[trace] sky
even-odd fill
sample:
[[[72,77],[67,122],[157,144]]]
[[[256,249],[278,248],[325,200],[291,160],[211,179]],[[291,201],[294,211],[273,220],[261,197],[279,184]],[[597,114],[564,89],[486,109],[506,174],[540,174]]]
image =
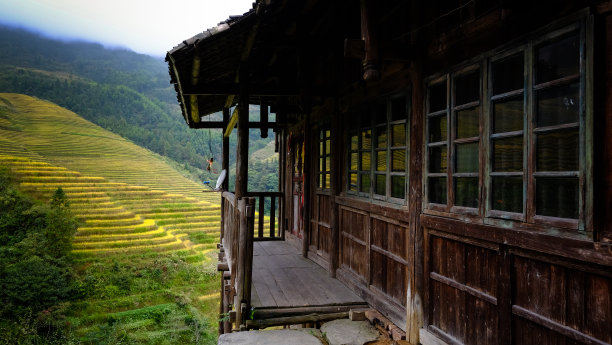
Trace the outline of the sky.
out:
[[[215,26],[229,18],[230,15],[241,15],[251,9],[253,0],[91,0],[0,0],[0,23],[30,29],[50,37],[71,40],[82,40],[98,42],[108,47],[122,47],[141,53],[160,57],[184,40]]]

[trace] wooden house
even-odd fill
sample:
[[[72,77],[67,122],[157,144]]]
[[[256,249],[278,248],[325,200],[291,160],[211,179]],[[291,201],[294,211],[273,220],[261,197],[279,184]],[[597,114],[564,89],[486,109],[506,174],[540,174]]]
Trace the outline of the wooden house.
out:
[[[224,191],[220,268],[223,272],[221,311],[232,317],[219,328],[223,332],[343,317],[348,309],[368,305],[405,332],[406,340],[415,344],[612,344],[612,1],[435,0],[431,1],[257,0],[252,10],[181,43],[167,54],[170,73],[186,123],[193,128],[233,128],[237,124],[238,138],[235,192]],[[248,130],[274,128],[280,157],[280,185],[278,194],[247,191]],[[271,234],[263,233],[263,201],[272,200]],[[261,121],[248,121],[248,104],[261,104]],[[223,121],[208,121],[205,116],[222,110]],[[224,140],[224,168],[228,168],[228,140]],[[276,122],[268,121],[268,110],[276,114]]]

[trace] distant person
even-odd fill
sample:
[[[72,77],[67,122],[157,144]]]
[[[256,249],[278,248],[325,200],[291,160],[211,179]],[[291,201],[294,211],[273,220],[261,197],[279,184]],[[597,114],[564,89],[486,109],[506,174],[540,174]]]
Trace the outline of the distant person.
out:
[[[206,169],[206,170],[215,174],[217,174],[217,172],[213,167],[214,158],[212,156],[208,161],[207,159],[208,165]]]

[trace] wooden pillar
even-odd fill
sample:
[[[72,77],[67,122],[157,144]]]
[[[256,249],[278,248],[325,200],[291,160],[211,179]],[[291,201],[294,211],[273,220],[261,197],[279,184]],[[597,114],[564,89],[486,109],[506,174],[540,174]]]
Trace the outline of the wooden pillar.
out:
[[[340,128],[341,123],[340,119],[341,115],[336,113],[332,120],[331,131],[331,172],[330,176],[331,180],[330,191],[330,203],[331,211],[330,216],[331,242],[329,256],[329,272],[330,276],[335,278],[339,260],[339,210],[335,198],[341,189],[341,185],[340,180],[342,171],[341,167],[342,155],[341,156],[342,149],[340,145],[345,142],[341,138],[342,132]]]
[[[411,67],[411,82],[412,86],[410,128],[410,170],[408,197],[410,217],[409,234],[406,246],[408,260],[410,264],[406,284],[408,288],[407,295],[407,319],[406,338],[412,344],[417,344],[419,340],[419,330],[422,326],[424,321],[423,309],[427,307],[422,303],[427,303],[425,291],[426,287],[425,280],[427,276],[424,271],[424,262],[425,258],[423,229],[420,224],[420,215],[422,211],[422,186],[423,136],[424,116],[423,109],[424,95],[422,73],[422,64],[415,60]]]
[[[267,138],[268,136],[268,127],[264,126],[268,124],[268,106],[265,102],[261,101],[260,104],[260,122],[262,126],[260,130],[261,132],[261,138]]]
[[[367,81],[372,80],[376,80],[380,78],[380,73],[378,65],[379,61],[378,45],[377,42],[375,20],[378,18],[374,12],[375,6],[375,1],[371,0],[361,0],[361,24],[362,38],[364,42],[365,54],[363,65],[364,70],[363,79]]]
[[[305,118],[303,131],[304,135],[304,146],[303,150],[304,160],[302,170],[302,179],[303,183],[302,188],[304,200],[303,216],[302,219],[304,223],[303,226],[302,255],[307,258],[310,236],[310,213],[312,182],[310,179],[312,174],[311,174],[312,144],[310,126],[311,126],[310,119],[310,114],[306,114]]]
[[[222,147],[222,169],[229,173],[229,137],[223,136]],[[225,129],[228,125],[230,117],[230,113],[229,108],[223,108],[223,128]],[[226,191],[229,189],[229,180],[226,176],[226,178],[222,185],[222,189]]]
[[[248,94],[242,89],[239,99],[238,110],[238,133],[236,167],[236,172],[235,195],[237,200],[247,196],[248,172],[248,157],[249,135],[249,130],[248,126],[249,118],[249,109]]]

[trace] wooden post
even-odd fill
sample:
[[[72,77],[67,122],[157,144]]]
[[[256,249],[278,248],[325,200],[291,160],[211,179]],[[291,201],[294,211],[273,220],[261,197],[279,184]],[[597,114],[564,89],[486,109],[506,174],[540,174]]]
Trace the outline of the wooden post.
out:
[[[245,265],[244,266],[245,258],[245,246],[247,234],[247,220],[245,216],[246,210],[246,202],[247,198],[237,199],[237,211],[239,215],[239,221],[238,223],[239,229],[237,241],[238,241],[238,250],[236,259],[237,259],[235,284],[236,294],[234,297],[234,306],[236,313],[236,324],[238,328],[242,323],[242,315],[240,306],[242,302],[244,291]]]
[[[236,170],[236,179],[235,190],[236,198],[239,199],[247,196],[248,188],[247,189],[248,179],[248,156],[249,134],[248,121],[249,123],[249,104],[248,95],[245,90],[241,90],[239,102],[238,119],[238,138],[237,147]]]
[[[362,38],[365,44],[365,56],[363,62],[363,66],[364,70],[363,79],[367,81],[372,80],[376,80],[380,78],[380,72],[378,69],[378,61],[379,57],[377,40],[376,35],[376,26],[374,22],[377,17],[373,11],[375,7],[375,2],[372,0],[361,0],[361,24]]]
[[[260,122],[262,126],[260,129],[261,131],[261,138],[267,138],[268,136],[268,127],[265,126],[268,124],[268,106],[263,100],[260,104]]]
[[[223,136],[222,143],[222,169],[229,173],[229,137]],[[230,117],[230,113],[229,108],[223,108],[223,128],[225,129],[229,122]],[[222,189],[226,191],[229,189],[229,178],[226,178],[222,185]]]
[[[310,171],[312,155],[312,151],[311,147],[312,143],[310,125],[311,127],[310,118],[310,114],[306,114],[305,119],[303,132],[304,134],[304,143],[303,148],[305,152],[303,152],[304,158],[302,173],[302,182],[303,180],[302,191],[304,200],[303,213],[303,218],[302,216],[303,223],[302,256],[307,258],[310,236],[310,204],[312,181],[309,180],[311,176]]]
[[[330,199],[330,204],[331,210],[330,217],[331,239],[331,246],[329,254],[329,273],[331,277],[335,278],[338,266],[339,254],[339,220],[338,222],[339,212],[338,206],[336,203],[335,198],[341,189],[340,183],[341,163],[342,157],[340,144],[345,141],[339,139],[341,134],[340,127],[339,114],[337,114],[332,118],[331,135],[331,150]]]
[[[428,276],[424,271],[424,241],[423,230],[420,224],[420,217],[422,205],[422,169],[423,153],[422,146],[424,121],[423,106],[424,92],[422,84],[422,64],[417,61],[412,64],[412,86],[410,128],[410,171],[408,195],[410,218],[409,235],[405,244],[409,265],[406,278],[407,294],[407,314],[406,337],[411,344],[419,344],[419,330],[424,323],[423,304],[429,302],[424,298],[426,295],[426,285],[425,280]]]

